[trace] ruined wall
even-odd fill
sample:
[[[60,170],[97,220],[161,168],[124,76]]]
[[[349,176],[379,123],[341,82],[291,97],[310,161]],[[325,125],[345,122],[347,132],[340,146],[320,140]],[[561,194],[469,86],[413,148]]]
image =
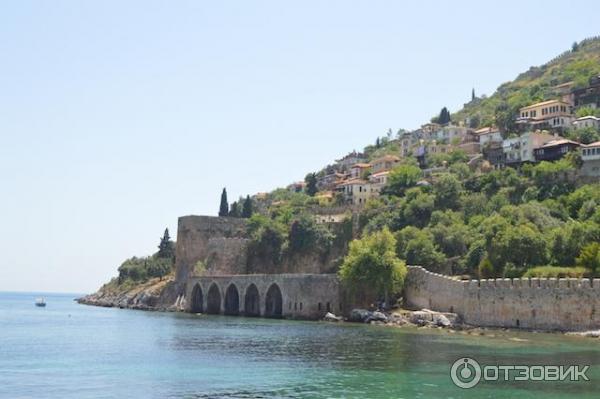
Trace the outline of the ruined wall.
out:
[[[438,311],[454,312],[460,315],[465,323],[481,326],[503,327],[565,331],[593,329],[600,328],[600,279],[501,279],[458,281],[446,276],[430,272],[418,266],[409,266],[405,287],[405,300],[407,305],[413,308],[427,308]]]
[[[215,285],[218,289],[219,295],[219,314],[225,313],[226,296],[229,288],[233,286],[238,295],[237,310],[243,316],[246,312],[245,306],[248,289],[253,284],[258,290],[258,302],[260,309],[260,316],[266,315],[266,300],[267,292],[272,285],[276,284],[281,293],[281,317],[289,318],[318,319],[323,317],[327,311],[341,313],[342,306],[339,281],[336,275],[332,274],[249,274],[245,275],[211,276],[197,276],[191,277],[186,285],[185,296],[185,307],[187,311],[191,311],[194,300],[194,290],[202,296],[202,312],[206,312],[209,301],[208,297],[211,286]]]
[[[246,270],[246,245],[247,241],[245,237],[246,225],[245,219],[222,217],[198,216],[185,216],[179,218],[176,249],[176,283],[181,285],[185,283],[192,273],[194,268],[198,261],[204,261],[207,267],[206,274],[244,274]]]

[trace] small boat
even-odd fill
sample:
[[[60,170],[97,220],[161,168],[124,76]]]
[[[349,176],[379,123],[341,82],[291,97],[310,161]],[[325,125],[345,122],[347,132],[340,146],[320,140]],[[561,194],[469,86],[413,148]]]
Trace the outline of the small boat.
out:
[[[46,305],[45,299],[40,297],[35,300],[35,306],[41,307],[45,307]]]

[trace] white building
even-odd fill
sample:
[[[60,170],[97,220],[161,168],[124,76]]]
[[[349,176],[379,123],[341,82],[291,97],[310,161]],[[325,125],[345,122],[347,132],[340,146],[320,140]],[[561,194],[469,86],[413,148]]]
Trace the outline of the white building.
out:
[[[582,151],[582,156],[581,156],[583,163],[580,171],[581,175],[591,177],[600,177],[600,141],[585,145],[584,144]]]
[[[587,128],[591,128],[600,129],[600,118],[599,118],[595,116],[586,116],[584,117],[578,118],[572,123],[573,125],[576,129]]]

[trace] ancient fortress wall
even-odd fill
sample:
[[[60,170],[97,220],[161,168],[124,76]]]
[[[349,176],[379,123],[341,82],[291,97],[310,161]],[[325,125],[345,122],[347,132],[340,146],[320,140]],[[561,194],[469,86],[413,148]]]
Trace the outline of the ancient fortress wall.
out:
[[[203,261],[207,268],[207,274],[246,274],[246,245],[248,241],[245,237],[246,223],[245,219],[222,217],[200,216],[185,216],[179,218],[176,251],[176,283],[184,283],[193,274],[194,268],[199,261]]]
[[[328,311],[337,313],[341,313],[343,306],[341,300],[339,280],[335,274],[248,274],[244,275],[194,276],[190,278],[186,286],[185,301],[185,309],[190,312],[227,314],[227,306],[233,306],[234,314],[249,315],[249,310],[245,307],[253,301],[257,305],[255,316],[272,316],[267,308],[268,292],[275,286],[281,296],[276,299],[280,317],[289,318],[314,319],[322,318]],[[211,300],[211,291],[214,291],[214,299],[217,305],[211,312],[209,308]],[[233,295],[233,301],[227,297]],[[248,297],[254,294],[254,298]]]
[[[540,279],[536,278],[526,279],[499,279],[460,281],[450,277],[430,272],[419,266],[409,266],[405,287],[405,299],[408,306],[414,308],[426,308],[437,311],[454,312],[460,315],[468,325],[568,331],[600,328],[600,279]]]

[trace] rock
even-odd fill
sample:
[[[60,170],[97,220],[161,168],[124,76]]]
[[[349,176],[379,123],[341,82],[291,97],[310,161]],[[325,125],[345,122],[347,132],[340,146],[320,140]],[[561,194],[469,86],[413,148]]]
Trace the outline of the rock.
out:
[[[380,322],[387,322],[388,320],[388,318],[384,313],[377,311],[374,312],[373,311],[368,319],[369,322],[375,321]]]
[[[364,323],[365,322],[369,319],[372,314],[373,313],[365,309],[353,309],[350,314],[348,320],[352,322],[360,322]]]
[[[575,332],[567,332],[566,335],[577,336],[595,338],[600,338],[600,330],[589,330],[591,331]]]
[[[432,311],[428,309],[423,309],[419,311],[415,311],[411,313],[409,318],[410,322],[420,326],[428,325],[441,327],[446,328],[455,327],[459,324],[458,322],[459,318],[457,314],[453,313],[445,313]]]
[[[342,317],[337,316],[332,313],[328,312],[327,312],[324,317],[323,320],[331,322],[338,322],[343,320]]]
[[[416,312],[412,312],[409,319],[411,323],[422,326],[433,322],[432,314],[431,312],[423,311],[414,311]]]
[[[452,326],[452,324],[448,318],[445,315],[441,314],[433,314],[432,316],[434,324],[441,327],[448,327]]]

